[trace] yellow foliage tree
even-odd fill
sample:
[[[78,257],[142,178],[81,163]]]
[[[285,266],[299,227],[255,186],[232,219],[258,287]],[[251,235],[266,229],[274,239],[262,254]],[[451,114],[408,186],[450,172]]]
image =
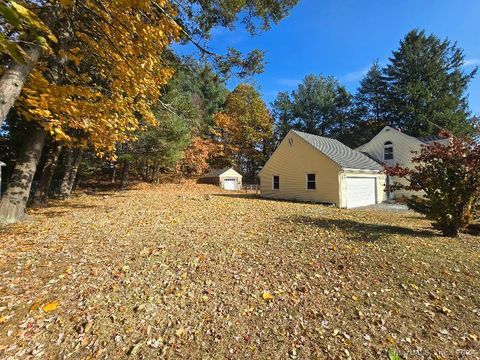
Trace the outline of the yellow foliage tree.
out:
[[[56,69],[53,75],[51,67],[38,67],[31,73],[17,106],[24,118],[38,122],[47,131],[58,140],[77,145],[85,145],[88,141],[100,154],[113,153],[116,143],[128,141],[143,123],[155,124],[155,118],[151,110],[158,101],[162,85],[165,85],[173,74],[173,69],[168,67],[164,57],[166,47],[178,39],[180,28],[170,17],[160,12],[148,1],[120,1],[121,6],[115,2],[98,4],[93,0],[83,1],[79,13],[78,29],[74,29],[74,34],[63,39],[59,36],[61,43],[67,43],[58,49],[57,62],[66,69]],[[157,1],[165,11],[175,14],[175,9],[166,1]],[[82,19],[80,14],[89,15],[93,20]],[[69,43],[76,44],[72,49],[68,47]]]
[[[165,60],[165,49],[171,42],[179,39],[180,27],[172,18],[176,11],[167,0],[150,1],[120,0],[109,3],[87,0],[74,3],[64,2],[63,6],[72,7],[61,11],[74,19],[51,29],[58,39],[58,44],[52,46],[54,52],[48,57],[42,58],[28,78],[16,107],[22,117],[38,125],[31,130],[31,137],[23,150],[24,156],[17,162],[14,174],[0,205],[0,216],[4,222],[14,222],[23,216],[32,181],[45,139],[45,132],[37,127],[47,130],[56,140],[75,146],[91,145],[100,155],[113,153],[116,144],[131,139],[142,124],[155,124],[156,120],[152,112],[153,105],[158,104],[162,85],[166,84],[174,72]]]
[[[224,165],[235,165],[241,168],[248,176],[250,181],[254,180],[255,174],[260,166],[265,162],[269,146],[273,136],[273,118],[259,94],[251,85],[245,84],[239,84],[228,96],[225,105],[225,111],[215,114],[215,119],[217,136],[224,145],[224,154],[217,161],[217,166]]]

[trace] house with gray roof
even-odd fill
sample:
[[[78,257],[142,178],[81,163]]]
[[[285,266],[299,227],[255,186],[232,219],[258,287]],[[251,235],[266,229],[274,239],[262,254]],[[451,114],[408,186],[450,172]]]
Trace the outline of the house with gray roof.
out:
[[[380,203],[386,198],[386,177],[383,171],[383,166],[376,160],[360,151],[352,149],[336,140],[293,130],[291,130],[282,141],[259,173],[260,181],[261,196],[268,198],[332,204],[341,208],[352,208]]]
[[[450,140],[438,135],[434,135],[418,137],[413,137],[390,126],[386,126],[367,143],[355,149],[361,152],[380,163],[387,166],[393,166],[398,165],[408,168],[413,168],[415,165],[412,160],[421,150],[425,146],[429,146],[436,143],[446,145]],[[404,197],[408,197],[414,194],[422,195],[418,193],[403,189],[391,190],[390,184],[397,183],[405,185],[408,183],[405,179],[394,177],[387,177],[387,198],[392,199]]]

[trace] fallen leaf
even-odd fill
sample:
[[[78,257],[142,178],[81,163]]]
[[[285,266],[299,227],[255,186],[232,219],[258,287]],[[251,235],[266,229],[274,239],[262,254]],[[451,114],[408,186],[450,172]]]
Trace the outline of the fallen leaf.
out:
[[[43,311],[46,313],[56,310],[60,305],[60,303],[56,300],[45,304],[41,307],[42,311]]]
[[[264,300],[269,301],[273,299],[273,295],[269,292],[265,291],[267,292],[264,292],[262,296]]]
[[[186,333],[185,329],[182,327],[176,330],[176,335],[179,337],[183,337]]]

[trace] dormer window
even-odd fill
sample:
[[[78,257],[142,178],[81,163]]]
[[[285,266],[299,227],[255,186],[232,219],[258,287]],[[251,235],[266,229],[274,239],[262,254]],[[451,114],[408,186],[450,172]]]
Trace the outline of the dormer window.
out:
[[[384,143],[384,160],[392,160],[394,159],[393,148],[393,143],[390,141],[388,141]]]

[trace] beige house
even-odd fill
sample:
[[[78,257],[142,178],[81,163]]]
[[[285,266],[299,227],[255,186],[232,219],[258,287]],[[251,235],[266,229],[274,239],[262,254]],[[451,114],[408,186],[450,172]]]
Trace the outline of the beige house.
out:
[[[385,126],[372,140],[356,149],[374,159],[380,163],[389,166],[394,166],[398,164],[403,167],[409,168],[413,167],[412,160],[416,153],[420,152],[422,146],[427,146],[433,143],[438,143],[447,144],[448,140],[437,135],[415,138],[391,127]],[[393,178],[387,177],[387,198],[392,199],[411,195],[414,193],[404,190],[388,191],[388,184],[395,182],[405,183],[405,179]]]
[[[218,186],[226,190],[241,190],[242,186],[242,175],[230,167],[227,167],[222,169],[216,169],[212,170],[199,178],[198,182],[206,184],[213,184]]]
[[[260,181],[261,196],[269,198],[334,204],[338,207],[345,208],[351,208],[381,203],[385,197],[385,176],[381,165],[364,154],[350,148],[336,140],[291,130],[283,140],[259,173]]]

